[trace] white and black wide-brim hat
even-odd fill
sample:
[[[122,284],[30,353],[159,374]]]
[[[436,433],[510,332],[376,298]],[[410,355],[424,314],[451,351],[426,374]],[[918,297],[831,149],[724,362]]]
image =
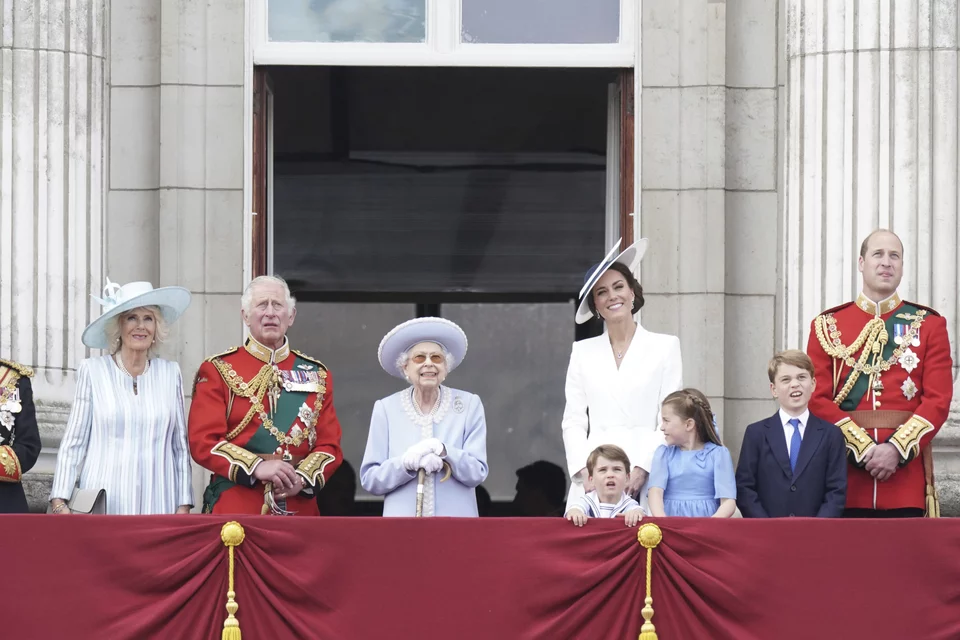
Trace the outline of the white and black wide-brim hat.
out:
[[[580,293],[580,303],[576,315],[576,323],[581,324],[593,317],[588,304],[589,297],[592,293],[592,288],[600,278],[613,264],[618,262],[627,266],[631,273],[635,273],[647,249],[647,238],[640,238],[614,258],[613,256],[619,247],[622,240],[622,237],[611,249],[602,262],[596,265],[587,272],[584,285]]]
[[[180,317],[190,304],[191,294],[187,289],[177,286],[154,288],[150,282],[132,282],[121,286],[107,279],[107,284],[103,289],[103,299],[94,297],[103,307],[103,314],[87,326],[82,335],[82,343],[90,348],[108,349],[109,345],[105,330],[108,322],[120,314],[137,308],[154,306],[159,308],[161,314],[168,325],[172,325]]]
[[[397,369],[396,362],[400,355],[421,342],[432,342],[440,345],[454,358],[449,370],[451,373],[464,359],[468,346],[467,337],[461,328],[452,321],[436,317],[424,317],[410,320],[398,325],[383,337],[378,350],[378,359],[383,369],[389,374],[402,379],[404,374]]]

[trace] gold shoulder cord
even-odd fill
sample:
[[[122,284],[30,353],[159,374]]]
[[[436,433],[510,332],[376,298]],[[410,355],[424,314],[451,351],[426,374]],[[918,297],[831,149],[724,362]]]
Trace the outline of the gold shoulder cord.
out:
[[[840,331],[836,328],[836,320],[831,313],[819,316],[815,319],[815,328],[818,340],[826,353],[834,359],[842,362],[838,371],[835,367],[834,387],[835,392],[844,365],[853,368],[846,382],[834,399],[835,404],[839,405],[845,400],[862,372],[871,377],[871,387],[880,392],[883,388],[879,378],[880,373],[887,371],[896,363],[915,336],[926,315],[926,311],[920,310],[903,337],[902,344],[895,349],[889,358],[881,359],[883,350],[889,339],[884,321],[879,317],[872,318],[865,326],[855,341],[848,348],[842,344]],[[862,351],[858,360],[853,357],[862,347]]]
[[[269,389],[276,384],[276,375],[272,366],[265,364],[250,382],[245,382],[236,372],[230,364],[219,358],[213,358],[212,362],[233,394],[250,400],[251,406],[239,425],[226,435],[226,440],[229,441],[237,437],[251,421],[255,415],[264,414],[263,398]]]

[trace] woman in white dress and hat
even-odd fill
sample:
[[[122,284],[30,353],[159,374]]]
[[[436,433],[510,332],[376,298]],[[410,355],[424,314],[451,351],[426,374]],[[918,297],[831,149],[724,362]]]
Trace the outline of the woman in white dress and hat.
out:
[[[429,317],[411,320],[398,325],[382,339],[378,353],[379,362],[386,372],[409,383],[409,387],[375,402],[365,452],[360,471],[361,485],[371,494],[384,496],[384,516],[415,516],[417,504],[418,471],[422,468],[427,474],[423,492],[422,516],[478,516],[475,488],[486,479],[488,472],[486,456],[486,427],[483,405],[478,395],[442,385],[447,376],[462,363],[467,350],[467,338],[459,326],[449,320]]]
[[[189,513],[193,503],[191,466],[185,426],[182,377],[178,364],[157,357],[157,350],[167,337],[169,328],[189,306],[191,294],[182,287],[153,288],[149,282],[134,282],[121,286],[107,281],[102,300],[103,312],[81,335],[85,346],[106,351],[107,355],[85,359],[78,368],[74,402],[61,444],[50,499],[52,513],[71,514],[68,502],[76,488],[105,492],[107,514],[160,514]]]
[[[654,453],[663,440],[659,427],[659,412],[664,397],[683,387],[680,343],[676,336],[649,332],[634,320],[634,316],[644,304],[643,291],[634,274],[646,250],[647,239],[641,239],[616,256],[619,240],[601,263],[589,271],[580,294],[581,300],[576,316],[576,323],[584,323],[594,315],[605,323],[603,335],[573,343],[565,386],[566,402],[562,426],[568,472],[572,481],[568,496],[568,507],[593,487],[589,483],[586,462],[592,450],[603,444],[616,444],[627,453],[632,467],[626,490],[645,506],[645,485]]]

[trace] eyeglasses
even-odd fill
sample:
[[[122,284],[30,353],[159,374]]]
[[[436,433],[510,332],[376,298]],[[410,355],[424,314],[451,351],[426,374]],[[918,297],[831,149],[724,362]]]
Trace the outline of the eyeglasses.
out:
[[[429,356],[430,361],[434,364],[439,364],[444,363],[445,359],[443,355],[434,353]],[[416,354],[411,359],[414,363],[418,364],[422,364],[426,362],[428,356],[424,354]]]

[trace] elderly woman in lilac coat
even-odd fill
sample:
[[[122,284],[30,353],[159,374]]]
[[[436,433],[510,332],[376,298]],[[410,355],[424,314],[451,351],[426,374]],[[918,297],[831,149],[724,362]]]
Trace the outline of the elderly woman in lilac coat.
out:
[[[467,350],[467,338],[458,325],[442,318],[419,318],[398,325],[382,339],[378,355],[380,363],[387,373],[407,381],[410,386],[378,401],[374,404],[366,449],[360,471],[361,485],[372,494],[384,496],[384,516],[415,516],[417,503],[418,470],[423,469],[427,473],[423,493],[422,516],[478,516],[475,488],[486,479],[488,472],[486,456],[486,428],[483,404],[477,395],[442,385],[446,378],[463,360]]]

